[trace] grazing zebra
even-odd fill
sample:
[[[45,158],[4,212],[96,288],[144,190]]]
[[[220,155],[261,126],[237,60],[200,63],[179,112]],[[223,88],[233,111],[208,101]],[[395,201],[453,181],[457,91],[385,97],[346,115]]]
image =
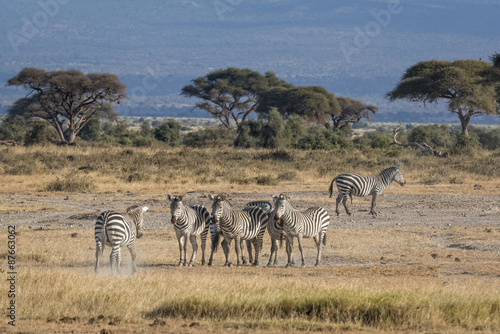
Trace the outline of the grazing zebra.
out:
[[[321,260],[322,244],[326,244],[326,231],[329,225],[330,217],[328,213],[324,208],[318,207],[313,207],[301,212],[293,208],[289,201],[289,197],[281,193],[278,197],[273,196],[274,200],[274,208],[272,215],[275,221],[282,221],[284,232],[287,238],[286,250],[287,248],[288,262],[286,267],[295,265],[292,256],[293,242],[293,238],[297,236],[300,253],[301,251],[302,268],[305,264],[303,250],[303,238],[313,238],[317,246],[317,256],[315,266],[318,266]]]
[[[261,207],[268,215],[268,223],[267,227],[271,240],[271,247],[269,261],[267,266],[273,265],[277,265],[277,258],[279,249],[282,245],[283,240],[285,239],[285,235],[283,229],[283,225],[282,221],[271,219],[271,214],[273,210],[273,207],[271,203],[267,201],[254,201],[246,204],[245,207],[249,207],[256,206]],[[274,256],[274,263],[273,260],[273,254]]]
[[[214,223],[219,224],[223,236],[227,246],[223,247],[226,259],[225,266],[231,266],[229,259],[230,243],[235,238],[235,248],[237,260],[237,266],[240,266],[240,256],[241,240],[251,240],[255,249],[255,257],[252,265],[256,267],[259,263],[259,256],[262,246],[262,241],[267,225],[268,218],[266,213],[259,207],[249,207],[242,210],[236,210],[232,208],[225,195],[219,195],[215,196],[209,195],[209,199],[213,200],[212,213]]]
[[[406,182],[400,171],[400,166],[398,166],[385,169],[380,174],[372,176],[361,176],[356,174],[348,173],[340,174],[332,180],[329,190],[330,196],[331,199],[333,192],[333,185],[335,181],[338,191],[338,195],[336,199],[336,211],[337,217],[340,213],[338,209],[341,198],[347,214],[352,215],[347,206],[347,198],[350,197],[352,202],[352,195],[362,197],[372,195],[372,201],[370,213],[374,216],[378,215],[375,210],[377,196],[382,193],[385,188],[393,181],[398,182],[402,187]]]
[[[185,206],[182,202],[183,196],[174,196],[168,195],[168,198],[171,202],[171,222],[174,227],[178,241],[180,257],[178,265],[192,266],[195,259],[198,247],[196,238],[199,234],[201,239],[202,257],[201,265],[205,265],[205,256],[206,240],[209,229],[209,224],[210,216],[209,212],[205,207],[200,205],[194,206]],[[187,249],[188,239],[191,243],[192,247],[192,254],[189,263],[187,263]]]
[[[121,213],[110,211],[106,211],[100,214],[95,224],[96,258],[95,272],[97,273],[99,265],[99,260],[103,253],[105,245],[111,246],[112,250],[110,255],[111,269],[111,273],[116,268],[117,272],[120,272],[121,253],[120,248],[126,245],[130,252],[132,260],[132,272],[135,273],[137,268],[135,262],[136,255],[135,248],[135,238],[141,238],[143,234],[142,230],[143,222],[143,213],[147,211],[149,207],[136,205],[127,208],[126,213]]]

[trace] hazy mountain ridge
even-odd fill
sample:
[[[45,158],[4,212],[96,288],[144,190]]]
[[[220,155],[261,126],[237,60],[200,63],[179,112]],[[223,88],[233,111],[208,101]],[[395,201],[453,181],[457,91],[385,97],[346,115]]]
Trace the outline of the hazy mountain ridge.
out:
[[[179,96],[180,89],[195,77],[204,75],[213,69],[230,67],[246,67],[263,72],[272,70],[281,78],[298,85],[322,85],[337,95],[352,96],[380,106],[380,117],[384,112],[393,113],[410,108],[416,111],[422,110],[422,106],[413,104],[387,103],[383,95],[394,86],[405,69],[421,59],[486,59],[492,53],[500,51],[500,24],[495,14],[500,12],[500,4],[496,1],[401,1],[399,11],[392,13],[386,23],[383,16],[389,9],[389,2],[364,0],[348,3],[323,0],[309,2],[296,0],[252,1],[171,1],[167,4],[151,0],[139,2],[128,0],[119,4],[94,0],[83,2],[60,0],[58,7],[45,10],[39,5],[45,1],[0,1],[0,78],[3,82],[27,65],[48,69],[73,68],[88,72],[114,72],[128,85],[130,98],[128,109],[119,110],[127,113],[146,110],[148,105],[168,115],[169,106],[195,103]],[[26,93],[12,88],[0,88],[0,103],[7,105]],[[29,22],[34,25],[44,12],[47,18],[46,22],[38,21],[38,27],[33,36],[20,42],[14,38],[23,36],[23,30]],[[372,31],[373,38],[366,29],[376,27],[378,22],[380,29]],[[365,44],[358,42],[365,33]],[[346,55],[346,50],[360,50]]]

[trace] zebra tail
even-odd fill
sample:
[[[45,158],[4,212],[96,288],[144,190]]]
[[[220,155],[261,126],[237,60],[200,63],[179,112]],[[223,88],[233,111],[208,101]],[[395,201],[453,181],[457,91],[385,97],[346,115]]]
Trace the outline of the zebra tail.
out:
[[[214,252],[216,253],[218,249],[220,238],[221,231],[217,231],[212,235],[211,240],[213,253]]]
[[[281,234],[280,236],[279,243],[280,241],[279,246],[281,249],[283,245],[283,242],[284,238],[285,238],[283,234]]]
[[[327,246],[326,245],[326,242],[327,236],[325,232],[323,239],[323,245]]]
[[[338,176],[333,179],[329,188],[329,197],[331,198],[333,194],[333,187],[334,183],[338,177]]]

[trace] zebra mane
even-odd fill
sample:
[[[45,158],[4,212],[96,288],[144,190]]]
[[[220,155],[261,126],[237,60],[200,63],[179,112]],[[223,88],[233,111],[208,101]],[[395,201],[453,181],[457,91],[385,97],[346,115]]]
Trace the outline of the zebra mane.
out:
[[[391,167],[390,167],[383,170],[380,174],[384,173],[385,172],[391,172],[391,173],[399,171],[400,167],[400,165],[397,166]]]
[[[126,214],[131,213],[139,210],[144,212],[148,210],[149,208],[145,206],[136,205],[132,205],[126,209]]]

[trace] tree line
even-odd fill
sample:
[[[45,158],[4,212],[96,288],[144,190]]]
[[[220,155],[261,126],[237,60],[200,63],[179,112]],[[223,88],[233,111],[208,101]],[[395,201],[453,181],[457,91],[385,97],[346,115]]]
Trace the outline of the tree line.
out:
[[[228,68],[213,71],[204,76],[193,79],[191,83],[182,88],[181,95],[197,99],[194,107],[205,111],[220,122],[227,131],[217,130],[221,140],[233,133],[235,147],[277,147],[281,146],[298,147],[312,146],[321,138],[336,145],[349,136],[352,125],[377,113],[377,107],[349,97],[340,97],[319,86],[296,86],[280,79],[272,72],[261,73],[248,69]],[[113,108],[127,98],[126,87],[113,73],[85,73],[75,70],[48,71],[35,68],[25,68],[8,81],[8,85],[22,87],[28,91],[27,95],[14,103],[0,127],[0,139],[23,141],[27,143],[36,142],[36,137],[54,135],[50,141],[74,145],[76,138],[88,138],[92,132],[103,132],[103,138],[117,138],[117,131],[125,132]],[[449,111],[457,115],[461,125],[461,135],[469,137],[469,123],[475,115],[500,115],[500,54],[496,53],[490,57],[490,63],[479,60],[438,61],[434,60],[420,62],[408,68],[395,88],[385,95],[391,102],[400,99],[423,103],[446,101]],[[175,121],[169,121],[154,129],[141,128],[142,136],[146,142],[150,138],[161,141],[174,142],[164,134],[172,135]]]

